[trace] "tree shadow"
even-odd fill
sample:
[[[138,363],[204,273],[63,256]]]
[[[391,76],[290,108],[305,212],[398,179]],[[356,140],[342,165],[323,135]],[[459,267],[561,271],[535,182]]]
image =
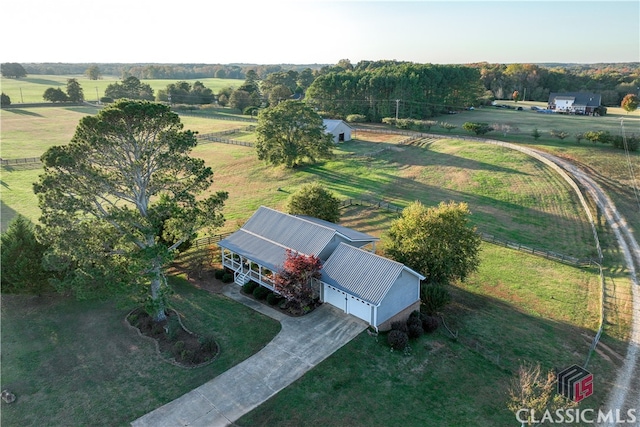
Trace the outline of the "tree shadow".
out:
[[[2,110],[4,111],[2,112],[8,112],[13,113],[19,115],[24,115],[38,117],[45,117],[40,114],[36,113],[32,111],[25,110],[18,108],[7,108]]]

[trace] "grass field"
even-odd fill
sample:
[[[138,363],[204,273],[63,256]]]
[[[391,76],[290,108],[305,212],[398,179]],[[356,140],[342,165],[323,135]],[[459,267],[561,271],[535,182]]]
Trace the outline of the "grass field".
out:
[[[0,83],[2,91],[10,97],[12,104],[25,103],[37,103],[44,102],[43,97],[45,90],[51,87],[61,89],[66,92],[67,79],[75,78],[83,89],[85,100],[93,102],[104,96],[105,90],[108,86],[121,80],[113,76],[105,76],[98,80],[91,80],[83,75],[58,76],[54,75],[28,75],[27,77],[18,79],[1,78]],[[229,79],[203,78],[205,79],[187,79],[183,80],[192,84],[197,81],[201,82],[216,94],[222,89],[228,87],[238,88],[244,80]],[[165,90],[168,84],[176,83],[180,79],[151,79],[140,81],[150,85],[156,95],[158,90]]]
[[[184,394],[257,352],[275,336],[280,328],[279,323],[226,298],[193,288],[182,279],[174,278],[172,282],[175,293],[171,298],[172,306],[181,313],[186,327],[200,335],[213,334],[221,350],[216,360],[207,366],[194,369],[181,368],[163,361],[157,354],[153,342],[144,339],[126,325],[124,319],[128,310],[107,302],[77,301],[61,297],[35,297],[2,295],[2,387],[11,389],[19,398],[13,405],[3,405],[1,420],[2,426],[125,426],[138,417]]]
[[[595,271],[573,268],[484,243],[480,271],[464,284],[453,286],[454,303],[447,308],[446,319],[461,336],[454,342],[441,331],[413,344],[410,356],[390,352],[381,335],[377,341],[365,333],[267,403],[239,421],[239,425],[330,425],[392,425],[401,420],[404,425],[510,425],[515,418],[504,407],[506,386],[520,360],[538,360],[548,368],[583,362],[598,321],[599,282]],[[417,141],[414,145],[398,146],[399,137],[359,132],[357,140],[338,147],[336,159],[291,170],[270,167],[258,161],[251,148],[211,143],[199,145],[194,152],[215,170],[214,191],[229,191],[225,230],[235,230],[260,204],[283,209],[288,198],[301,184],[318,180],[341,198],[379,198],[401,207],[418,198],[430,206],[446,199],[469,202],[474,223],[483,231],[510,240],[579,257],[592,256],[594,246],[587,220],[570,188],[547,168],[517,152],[459,140],[452,136]],[[67,362],[61,346],[48,354],[52,332],[43,325],[42,312],[23,299],[3,298],[3,387],[7,378],[36,377],[27,389],[45,391],[32,397],[46,415],[56,411],[46,402],[56,390],[49,383],[50,370],[32,371],[45,363],[35,357],[54,357],[48,366]],[[19,154],[21,147],[31,147],[32,134],[55,135],[33,152],[50,144],[64,144],[77,125],[76,110],[33,108],[18,113],[2,110],[2,150]],[[601,404],[614,378],[613,372],[628,333],[627,301],[615,301],[619,310],[602,339],[612,352],[594,354],[590,367],[596,378],[596,395],[589,404]],[[535,145],[562,154],[595,169],[611,186],[622,185],[624,152],[541,138]],[[2,168],[2,224],[17,212],[36,220],[39,213],[30,189],[40,169]],[[64,319],[95,315],[109,325],[105,334],[120,334],[108,305],[62,301],[42,308],[56,319],[54,328],[63,328]],[[353,206],[343,211],[343,224],[381,237],[396,213]],[[244,127],[246,123],[184,116],[185,127],[204,133]],[[99,382],[80,376],[76,382],[58,381],[75,400],[91,399]],[[155,371],[164,369],[160,362],[138,377],[125,370],[136,379],[134,390],[123,389],[123,381],[108,382],[114,394],[138,393],[138,381],[154,391]],[[200,304],[192,319],[206,319],[204,312],[216,314],[219,301],[201,302],[201,296],[179,286],[182,304]],[[97,407],[87,423],[102,415],[105,420],[112,416],[109,405],[124,413],[133,411],[109,404]],[[35,423],[32,415],[4,412],[1,421],[24,421],[18,425]],[[27,344],[17,340],[5,345],[5,331],[33,336]],[[80,410],[56,399],[62,417],[70,417]],[[624,288],[624,270],[610,271],[609,280]],[[92,354],[77,358],[88,367],[98,365],[102,359]],[[115,345],[113,358],[127,354],[127,345]],[[357,157],[383,147],[392,148],[374,157]],[[77,330],[53,330],[57,336],[73,336]],[[192,386],[195,380],[176,376],[174,381]],[[236,136],[249,141],[255,136],[245,132]],[[490,349],[489,355],[475,349],[475,345]],[[170,398],[164,392],[152,402]],[[117,424],[132,420],[119,415]],[[496,353],[500,355],[500,365],[492,361]],[[42,110],[61,110],[49,116]],[[109,335],[101,335],[102,342],[109,342]],[[467,112],[446,117],[462,118]],[[234,328],[232,317],[225,327]],[[153,406],[148,399],[140,407]],[[629,218],[632,225],[639,219]]]

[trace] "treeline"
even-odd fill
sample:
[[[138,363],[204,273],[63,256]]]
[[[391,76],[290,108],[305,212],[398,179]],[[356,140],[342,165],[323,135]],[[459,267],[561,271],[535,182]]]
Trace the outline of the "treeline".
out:
[[[368,120],[376,122],[386,117],[397,117],[422,119],[435,116],[452,109],[458,109],[478,103],[484,92],[480,82],[480,71],[469,66],[421,64],[390,61],[368,62],[361,62],[354,67],[346,64],[322,71],[306,92],[306,99],[327,116],[340,117],[356,114],[366,116]]]
[[[321,64],[298,65],[290,64],[273,65],[243,64],[159,64],[87,63],[76,63],[72,64],[58,63],[27,63],[22,65],[28,74],[41,75],[62,75],[85,74],[90,67],[99,67],[101,75],[115,76],[120,78],[135,77],[142,80],[147,79],[197,79],[212,78],[245,79],[248,71],[253,69],[261,79],[272,73],[289,70],[300,71],[306,68],[317,70],[325,66]]]
[[[556,64],[546,67],[533,64],[496,64],[480,63],[469,65],[480,70],[480,78],[488,96],[498,99],[511,99],[516,90],[522,100],[546,102],[551,92],[587,92],[598,93],[602,95],[602,104],[606,106],[619,106],[624,96],[630,93],[638,94],[640,86],[640,63],[606,64],[570,64],[566,65]]]
[[[22,64],[27,74],[75,75],[84,74],[92,67],[99,67],[101,75],[117,76],[121,78],[190,80],[209,78],[224,78],[244,80],[256,76],[259,81],[266,81],[271,74],[282,74],[291,71],[318,79],[310,95],[318,102],[329,100],[342,106],[321,104],[329,112],[357,114],[365,110],[371,117],[394,116],[396,107],[407,117],[429,117],[440,110],[474,105],[496,99],[512,99],[515,93],[522,100],[546,102],[551,92],[591,92],[602,94],[602,104],[606,106],[619,106],[624,96],[630,93],[638,94],[640,86],[640,63],[596,64],[501,64],[479,63],[460,65],[423,64],[393,61],[362,61],[353,65],[345,58],[334,65],[311,64],[307,65],[281,64],[277,65],[242,64],[122,64],[114,63],[96,64],[32,63]],[[295,93],[297,88],[289,88]]]

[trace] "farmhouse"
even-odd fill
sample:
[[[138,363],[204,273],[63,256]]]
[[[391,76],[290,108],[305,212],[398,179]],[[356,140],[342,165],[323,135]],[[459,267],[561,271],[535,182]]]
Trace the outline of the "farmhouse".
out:
[[[314,283],[316,293],[322,302],[333,305],[348,313],[364,320],[377,329],[388,330],[392,321],[405,318],[420,306],[420,282],[424,277],[404,265],[374,254],[375,244],[379,239],[352,229],[311,217],[290,215],[265,207],[260,207],[241,229],[219,242],[222,253],[222,265],[234,272],[234,281],[240,286],[252,280],[274,291],[273,275],[284,265],[287,249],[306,255],[315,255],[323,261],[321,280]]]
[[[323,123],[325,127],[325,133],[333,135],[334,142],[335,144],[351,140],[352,129],[347,123],[342,120],[323,119]]]
[[[577,114],[584,115],[594,115],[601,104],[601,94],[575,92],[577,93],[550,93],[548,104],[548,109],[553,110],[559,113]]]

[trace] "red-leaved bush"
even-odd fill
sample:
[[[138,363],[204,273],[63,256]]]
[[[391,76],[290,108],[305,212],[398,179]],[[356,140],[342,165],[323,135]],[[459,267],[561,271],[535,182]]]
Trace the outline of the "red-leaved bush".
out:
[[[287,257],[281,270],[275,275],[274,282],[274,289],[289,301],[296,304],[301,308],[311,304],[314,298],[314,293],[312,283],[312,279],[319,279],[321,276],[320,271],[322,267],[322,262],[317,256],[300,254],[287,248]]]

